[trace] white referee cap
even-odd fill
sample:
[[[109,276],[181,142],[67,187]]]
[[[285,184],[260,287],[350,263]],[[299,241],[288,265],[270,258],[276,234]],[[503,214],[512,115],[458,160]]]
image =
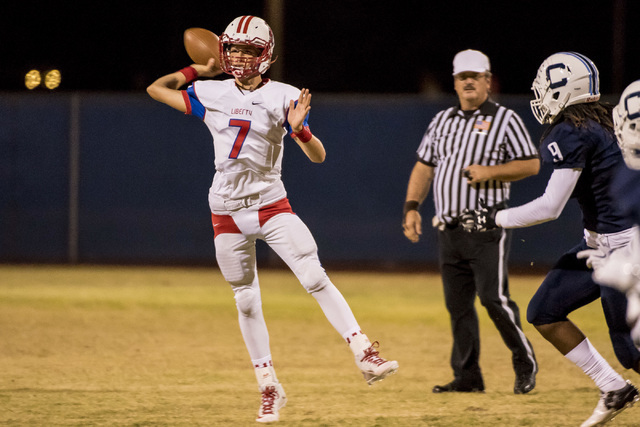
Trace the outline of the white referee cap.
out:
[[[477,50],[470,49],[458,52],[453,60],[453,75],[455,75],[464,72],[473,72],[482,73],[490,71],[490,65],[489,58],[484,54]]]

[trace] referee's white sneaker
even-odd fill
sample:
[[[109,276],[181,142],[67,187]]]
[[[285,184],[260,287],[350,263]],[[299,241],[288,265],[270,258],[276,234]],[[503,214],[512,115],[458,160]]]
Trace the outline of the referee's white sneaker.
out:
[[[380,344],[376,341],[355,356],[355,360],[356,364],[361,371],[366,381],[369,385],[373,385],[375,382],[380,381],[397,371],[399,367],[398,361],[388,361],[380,357],[377,349]]]
[[[286,405],[287,399],[283,388],[280,383],[269,383],[260,387],[262,394],[261,406],[256,421],[262,423],[267,423],[279,421],[279,410]]]
[[[581,427],[601,426],[612,420],[615,416],[625,409],[631,406],[640,399],[638,391],[628,380],[627,385],[623,388],[605,393],[601,392],[601,397],[592,415],[585,422],[581,424]]]

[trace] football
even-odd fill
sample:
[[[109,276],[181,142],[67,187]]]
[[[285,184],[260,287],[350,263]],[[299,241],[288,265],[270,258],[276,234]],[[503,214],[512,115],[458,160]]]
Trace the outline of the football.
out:
[[[213,57],[215,60],[215,67],[220,69],[219,39],[217,35],[210,31],[203,28],[194,27],[184,31],[184,45],[188,55],[197,64],[206,65],[209,59]]]

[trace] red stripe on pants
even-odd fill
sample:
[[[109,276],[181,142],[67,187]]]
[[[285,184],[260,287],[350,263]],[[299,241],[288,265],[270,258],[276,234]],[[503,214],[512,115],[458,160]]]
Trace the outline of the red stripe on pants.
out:
[[[240,230],[237,226],[233,219],[230,215],[218,215],[211,213],[212,221],[214,232],[214,238],[221,234],[226,233],[234,233],[241,234]]]
[[[274,203],[259,209],[259,222],[260,228],[270,219],[274,216],[281,213],[289,213],[293,214],[293,212],[289,202],[287,198],[284,198]]]
[[[264,226],[267,221],[276,215],[283,213],[289,213],[294,214],[287,198],[282,199],[269,205],[263,207],[258,210],[258,218],[260,227]],[[243,234],[240,230],[233,219],[230,215],[219,215],[211,213],[211,215],[214,232],[214,238],[223,233],[232,233]]]

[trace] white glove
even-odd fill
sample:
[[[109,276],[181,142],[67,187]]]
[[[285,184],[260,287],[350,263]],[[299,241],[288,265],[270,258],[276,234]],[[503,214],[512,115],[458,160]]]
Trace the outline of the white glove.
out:
[[[632,258],[632,254],[624,250],[616,250],[609,255],[597,268],[594,268],[593,279],[597,282],[614,288],[624,293],[626,293],[640,281],[640,263],[636,260]]]
[[[599,248],[597,249],[590,249],[581,251],[577,253],[577,258],[582,259],[586,259],[586,263],[587,267],[597,270],[604,264],[610,253],[610,252]]]

